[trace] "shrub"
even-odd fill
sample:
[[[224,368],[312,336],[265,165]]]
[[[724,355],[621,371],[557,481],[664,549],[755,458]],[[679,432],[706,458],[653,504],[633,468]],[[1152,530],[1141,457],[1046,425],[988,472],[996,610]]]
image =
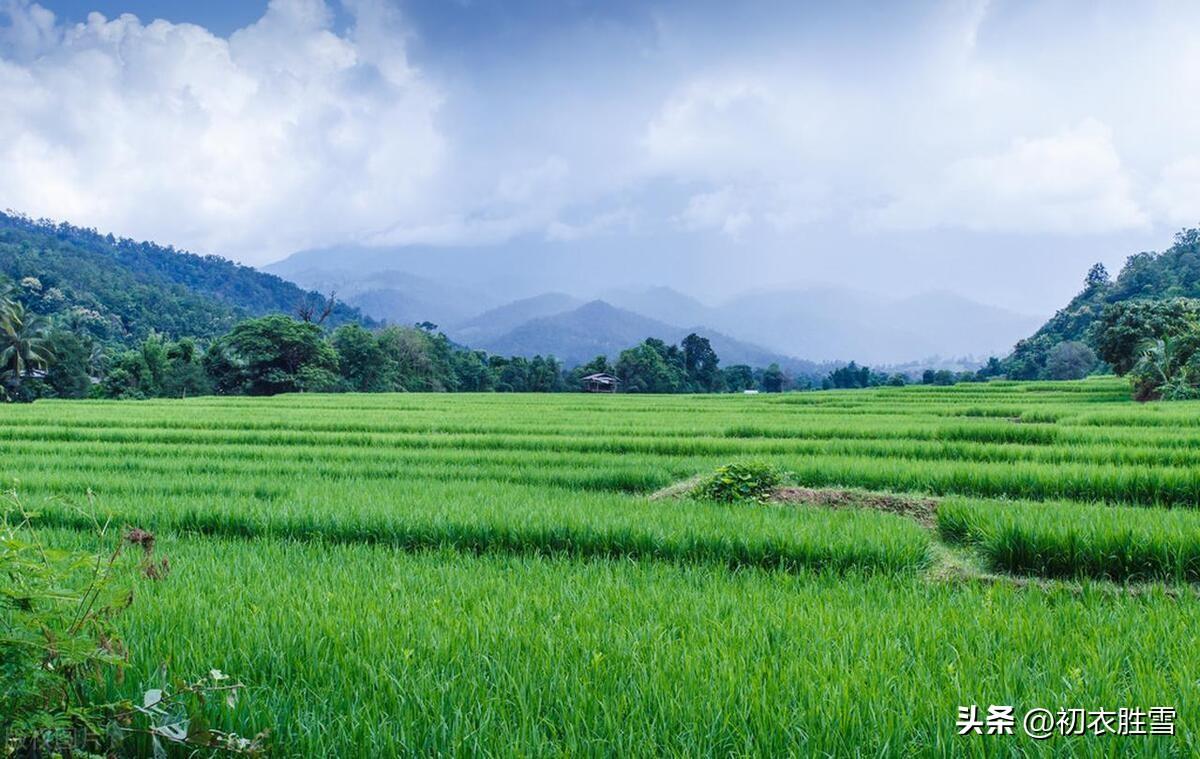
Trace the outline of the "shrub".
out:
[[[132,604],[134,568],[149,580],[161,580],[170,568],[166,560],[153,560],[154,535],[141,529],[128,529],[107,553],[62,550],[44,544],[29,527],[29,517],[12,495],[13,511],[22,517],[16,525],[0,514],[0,709],[0,756],[40,757],[113,755],[131,748],[126,742],[146,740],[155,756],[164,755],[164,744],[255,755],[264,749],[265,733],[252,740],[205,727],[205,704],[212,699],[231,709],[243,687],[215,669],[200,680],[146,690],[139,705],[127,700],[108,702],[105,697],[108,681],[122,682],[128,656],[113,620]],[[98,527],[102,539],[107,530]]]
[[[782,481],[782,473],[772,465],[762,462],[753,461],[741,463],[733,463],[719,467],[713,474],[702,481],[691,491],[694,497],[723,502],[752,501],[766,502],[772,492]]]

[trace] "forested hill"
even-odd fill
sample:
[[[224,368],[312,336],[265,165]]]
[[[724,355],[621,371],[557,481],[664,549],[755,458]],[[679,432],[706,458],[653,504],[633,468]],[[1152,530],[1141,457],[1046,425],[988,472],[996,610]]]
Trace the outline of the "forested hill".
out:
[[[1088,273],[1082,290],[1031,337],[1019,342],[1006,361],[1007,375],[1017,380],[1040,377],[1050,350],[1063,341],[1089,342],[1091,327],[1108,305],[1129,300],[1145,300],[1181,297],[1200,298],[1200,229],[1187,229],[1178,233],[1171,247],[1161,252],[1141,252],[1129,257],[1114,282],[1101,264],[1094,265]]]
[[[155,331],[171,336],[211,337],[225,333],[241,318],[275,312],[293,313],[302,302],[317,302],[318,296],[280,278],[213,255],[202,256],[147,242],[136,242],[61,223],[32,219],[16,214],[0,212],[0,278],[7,277],[23,288],[27,307],[44,314],[60,314],[85,323],[89,330],[102,339],[137,339]],[[328,320],[331,325],[363,320],[357,310],[338,303]]]

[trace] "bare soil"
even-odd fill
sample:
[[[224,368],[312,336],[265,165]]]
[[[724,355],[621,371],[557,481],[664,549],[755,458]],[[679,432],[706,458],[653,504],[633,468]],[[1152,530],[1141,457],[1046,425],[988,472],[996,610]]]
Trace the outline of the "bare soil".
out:
[[[771,497],[771,502],[820,506],[831,508],[867,508],[901,515],[913,519],[929,529],[935,527],[937,500],[930,498],[897,496],[889,494],[851,490],[831,489],[815,489],[788,486],[776,489]]]

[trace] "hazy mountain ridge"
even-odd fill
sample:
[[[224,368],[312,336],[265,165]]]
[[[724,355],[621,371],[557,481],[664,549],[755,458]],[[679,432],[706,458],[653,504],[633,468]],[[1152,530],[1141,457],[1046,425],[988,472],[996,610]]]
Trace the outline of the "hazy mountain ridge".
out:
[[[706,327],[700,326],[683,328],[667,324],[615,306],[600,300],[594,300],[567,312],[533,319],[500,336],[471,346],[504,355],[553,355],[569,366],[584,363],[598,355],[604,355],[614,362],[620,352],[650,337],[656,337],[675,344],[692,331],[708,338],[724,365],[745,364],[762,367],[775,362],[793,371],[812,372],[819,368],[814,363],[778,354],[761,347],[738,340]]]
[[[1039,322],[1037,318],[978,303],[955,294],[936,291],[898,299],[876,296],[842,288],[822,287],[746,294],[723,304],[717,310],[718,316],[712,321],[722,329],[740,338],[750,337],[777,350],[820,360],[854,360],[871,363],[903,363],[922,356],[1007,354],[1018,337]]]
[[[394,324],[407,324],[429,321],[443,327],[477,316],[481,310],[500,304],[494,297],[476,289],[451,284],[397,269],[382,269],[363,276],[342,268],[314,266],[292,269],[284,276],[301,286],[326,293],[336,292],[338,299],[382,321]]]
[[[679,330],[688,325],[702,325],[732,340],[762,346],[765,353],[826,362],[855,360],[867,364],[906,364],[928,356],[982,356],[1007,354],[1019,338],[1036,328],[1041,319],[977,302],[954,293],[936,290],[914,296],[890,297],[832,285],[750,291],[711,305],[669,286],[610,288],[589,292],[530,290],[536,280],[550,281],[568,251],[558,250],[558,258],[548,257],[544,244],[518,260],[534,257],[546,271],[502,271],[497,257],[515,252],[519,246],[507,244],[487,258],[476,249],[440,249],[421,246],[373,250],[304,251],[267,268],[299,279],[303,285],[317,286],[312,274],[325,261],[334,260],[346,267],[354,267],[360,280],[377,283],[382,272],[410,266],[415,273],[407,283],[378,293],[351,295],[347,300],[373,316],[393,322],[434,321],[463,344],[488,346],[526,321],[562,313],[592,298]],[[576,354],[592,343],[607,344],[604,337],[593,339],[584,329],[575,330]],[[532,329],[512,337],[536,352],[547,353],[530,342],[539,330]],[[476,285],[483,271],[507,281],[484,288]],[[560,349],[566,338],[560,333],[554,345]],[[514,293],[506,304],[500,293]]]
[[[450,325],[447,331],[450,336],[464,344],[473,345],[487,343],[532,320],[555,315],[578,308],[585,302],[580,299],[563,293],[546,293],[542,295],[518,300],[486,311],[465,321]]]

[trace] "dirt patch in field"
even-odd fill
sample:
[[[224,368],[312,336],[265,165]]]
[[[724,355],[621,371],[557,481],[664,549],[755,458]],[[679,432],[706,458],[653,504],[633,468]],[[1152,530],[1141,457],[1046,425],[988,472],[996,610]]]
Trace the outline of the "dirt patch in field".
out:
[[[815,489],[789,486],[776,489],[771,497],[771,501],[781,503],[813,505],[831,508],[864,508],[898,514],[913,519],[926,527],[931,528],[935,526],[937,501],[931,498],[907,497],[888,494],[849,490],[829,489]]]
[[[698,485],[705,479],[705,475],[696,475],[685,480],[677,482],[653,492],[649,497],[650,500],[659,500],[677,498],[681,498],[687,495]]]
[[[820,489],[792,486],[785,486],[774,489],[768,502],[781,504],[817,506],[838,509],[871,509],[896,514],[910,518],[931,529],[936,526],[937,499],[846,489]],[[649,496],[650,500],[676,499],[685,497],[704,479],[704,475],[697,475],[658,490]]]

